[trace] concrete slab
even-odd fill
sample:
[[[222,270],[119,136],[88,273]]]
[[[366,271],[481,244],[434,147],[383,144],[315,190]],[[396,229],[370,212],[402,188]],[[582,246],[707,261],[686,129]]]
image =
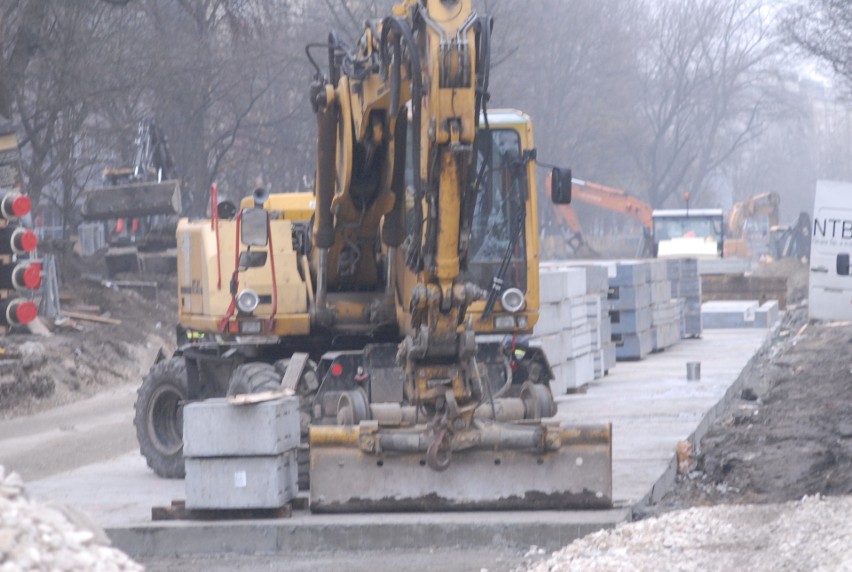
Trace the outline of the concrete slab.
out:
[[[167,505],[174,499],[185,498],[182,481],[157,479],[136,453],[30,483],[29,490],[34,497],[66,502],[89,512],[105,528],[116,546],[136,557],[145,558],[192,554],[309,552],[314,551],[403,549],[439,545],[503,548],[512,545],[556,549],[581,536],[629,519],[634,507],[661,498],[674,482],[676,472],[674,450],[678,441],[700,439],[726,403],[740,388],[736,381],[744,367],[769,336],[767,329],[709,330],[702,340],[688,340],[640,362],[621,364],[606,377],[589,383],[585,393],[559,397],[559,418],[565,425],[613,422],[613,492],[618,508],[605,511],[445,513],[421,514],[315,515],[297,511],[291,519],[214,522],[150,522],[150,507]],[[702,379],[696,382],[686,381],[686,362],[701,361]]]
[[[701,312],[704,329],[725,328],[739,328],[754,327],[755,317],[760,305],[758,300],[742,301],[730,301],[711,301],[702,303]]]

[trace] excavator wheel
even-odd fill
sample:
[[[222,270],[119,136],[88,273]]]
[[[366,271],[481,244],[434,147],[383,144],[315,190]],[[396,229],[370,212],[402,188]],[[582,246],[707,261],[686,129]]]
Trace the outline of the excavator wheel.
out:
[[[310,457],[308,443],[311,410],[313,403],[313,398],[319,386],[315,362],[308,360],[296,388],[296,392],[299,398],[301,444],[297,452],[298,470],[298,485],[300,490],[309,490],[309,469]],[[251,362],[237,366],[231,376],[227,395],[273,391],[279,388],[290,361],[289,359],[282,359],[271,365],[263,362]]]
[[[523,402],[525,407],[525,419],[530,420],[538,420],[551,417],[555,415],[557,409],[550,390],[545,384],[537,384],[527,380],[523,385],[520,392],[520,398]]]
[[[181,357],[175,357],[156,363],[145,377],[137,393],[134,422],[141,453],[145,458],[148,465],[158,476],[166,478],[183,478],[185,474],[185,466],[182,451],[183,445],[182,438],[183,422],[182,411],[184,402],[188,396],[188,384],[185,360]]]
[[[278,373],[273,365],[262,362],[250,362],[237,366],[232,372],[229,383],[227,394],[229,396],[244,394],[251,394],[277,390],[281,384],[282,376]]]
[[[368,398],[362,389],[352,390],[341,393],[338,404],[337,421],[338,425],[352,426],[357,425],[362,421],[370,418],[370,411]]]
[[[307,359],[302,373],[295,388],[299,398],[301,441],[297,456],[298,462],[298,483],[299,489],[304,491],[309,490],[310,481],[309,472],[310,457],[309,446],[309,431],[314,398],[319,387],[319,379],[316,372],[317,364],[313,360]],[[274,367],[283,377],[290,363],[291,359],[283,359],[275,362]]]

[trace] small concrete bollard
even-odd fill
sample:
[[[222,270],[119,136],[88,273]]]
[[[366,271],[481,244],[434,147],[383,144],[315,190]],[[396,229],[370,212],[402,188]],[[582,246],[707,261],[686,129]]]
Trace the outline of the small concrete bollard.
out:
[[[701,362],[686,362],[687,374],[687,381],[696,381],[700,380],[701,374]]]

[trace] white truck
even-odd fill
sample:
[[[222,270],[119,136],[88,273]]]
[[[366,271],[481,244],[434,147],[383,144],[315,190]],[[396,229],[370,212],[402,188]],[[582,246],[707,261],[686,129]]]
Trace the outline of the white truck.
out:
[[[724,244],[724,219],[722,209],[672,209],[668,210],[654,210],[652,215],[653,221],[654,255],[659,258],[682,257],[716,259],[722,256]]]
[[[852,273],[850,269],[850,254],[852,254],[852,183],[823,180],[819,180],[816,187],[811,243],[809,291],[809,317],[813,319],[832,320],[852,320]]]

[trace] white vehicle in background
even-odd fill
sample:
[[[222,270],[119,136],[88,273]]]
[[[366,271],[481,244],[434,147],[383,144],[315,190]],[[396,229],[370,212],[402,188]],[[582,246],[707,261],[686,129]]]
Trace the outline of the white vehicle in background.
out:
[[[809,317],[813,319],[832,320],[852,320],[852,275],[850,275],[850,254],[852,254],[852,183],[820,180],[816,187],[811,241],[809,291]]]
[[[722,209],[669,209],[665,210],[654,210],[652,214],[653,224],[654,254],[658,258],[684,257],[710,259],[721,258],[724,246],[724,219]]]

